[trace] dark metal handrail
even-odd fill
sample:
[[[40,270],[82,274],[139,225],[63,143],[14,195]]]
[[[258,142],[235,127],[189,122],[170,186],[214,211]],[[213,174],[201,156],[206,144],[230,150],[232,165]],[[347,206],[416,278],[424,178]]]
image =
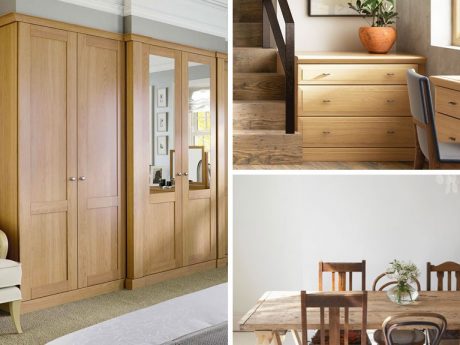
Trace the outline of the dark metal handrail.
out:
[[[287,0],[277,0],[279,4],[285,23],[285,33],[286,41],[284,40],[281,29],[272,0],[262,0],[265,11],[263,18],[263,31],[264,35],[263,44],[264,48],[269,48],[269,44],[270,26],[274,37],[285,73],[286,85],[285,93],[286,103],[286,134],[295,134],[295,31],[295,24]]]

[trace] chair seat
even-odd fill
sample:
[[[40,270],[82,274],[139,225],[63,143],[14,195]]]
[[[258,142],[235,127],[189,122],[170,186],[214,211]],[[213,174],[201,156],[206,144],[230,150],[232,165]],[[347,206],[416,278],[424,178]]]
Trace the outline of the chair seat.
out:
[[[402,345],[423,345],[425,342],[425,334],[421,331],[413,330],[395,330],[392,334],[393,344]],[[380,345],[385,345],[385,340],[383,332],[384,331],[378,330],[374,332],[374,340]]]
[[[21,292],[19,288],[17,287],[9,287],[5,288],[1,288],[0,291],[0,304],[15,301],[21,300],[22,298]]]
[[[460,163],[460,144],[450,143],[438,143],[439,147],[440,161],[456,162]]]
[[[357,330],[349,330],[348,335],[349,345],[352,345],[357,344],[355,345],[361,344],[361,331]],[[312,344],[317,345],[321,344],[321,331],[318,330],[312,338],[311,341]],[[326,329],[325,336],[325,345],[329,344],[329,333]],[[344,344],[344,331],[341,331],[341,335],[340,344]],[[367,338],[367,344],[371,345],[371,342],[368,336],[366,336]]]
[[[21,285],[21,281],[22,273],[21,264],[11,260],[4,259],[0,259],[0,288],[12,287],[14,286]]]

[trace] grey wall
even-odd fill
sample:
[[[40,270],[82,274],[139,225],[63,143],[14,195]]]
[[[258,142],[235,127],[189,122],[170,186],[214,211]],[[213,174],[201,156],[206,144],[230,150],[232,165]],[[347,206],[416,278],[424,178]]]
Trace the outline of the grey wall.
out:
[[[227,52],[227,42],[224,38],[182,28],[138,17],[129,16],[125,17],[91,9],[55,0],[0,0],[0,15],[12,12],[16,12],[65,22],[94,28],[112,32],[123,33],[133,33],[143,35],[157,39],[209,50],[223,52]]]
[[[460,75],[460,50],[457,50],[431,46],[431,0],[399,0],[398,7],[399,16],[397,24],[398,35],[397,48],[398,52],[406,52],[419,54],[428,57],[427,72],[430,75],[442,74],[447,75],[451,74]]]
[[[14,0],[0,0],[0,14],[4,14],[17,11],[16,10],[16,1]]]
[[[227,42],[224,38],[203,33],[159,22],[153,21],[143,18],[132,16],[127,16],[125,19],[125,32],[147,36],[157,39],[209,50],[212,50],[222,52],[227,52]]]

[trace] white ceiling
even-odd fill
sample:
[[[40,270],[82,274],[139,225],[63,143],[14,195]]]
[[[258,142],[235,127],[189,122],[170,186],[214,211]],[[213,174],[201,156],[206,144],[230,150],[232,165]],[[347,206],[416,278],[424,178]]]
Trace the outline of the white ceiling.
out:
[[[227,38],[228,0],[121,0],[58,0],[65,2],[114,14],[127,16],[131,15],[184,28],[217,36]]]

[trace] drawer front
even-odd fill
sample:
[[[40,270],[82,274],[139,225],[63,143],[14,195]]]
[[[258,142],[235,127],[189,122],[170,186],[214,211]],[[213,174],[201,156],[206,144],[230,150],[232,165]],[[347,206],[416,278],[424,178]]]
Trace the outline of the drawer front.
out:
[[[437,112],[452,116],[460,119],[460,92],[458,91],[440,87],[435,87],[436,105],[436,112]]]
[[[407,86],[311,86],[301,85],[298,89],[298,112],[299,116],[410,116],[410,109]]]
[[[436,115],[436,128],[437,132],[438,140],[445,143],[456,143],[460,144],[460,119],[438,113]]]
[[[418,65],[408,64],[303,64],[298,66],[298,78],[299,84],[407,84],[406,77],[407,70],[413,68],[418,71]]]
[[[365,117],[355,118],[347,118],[332,117],[328,118],[300,118],[299,124],[303,137],[303,147],[402,147],[413,147],[415,142],[415,131],[411,118],[369,118]]]

